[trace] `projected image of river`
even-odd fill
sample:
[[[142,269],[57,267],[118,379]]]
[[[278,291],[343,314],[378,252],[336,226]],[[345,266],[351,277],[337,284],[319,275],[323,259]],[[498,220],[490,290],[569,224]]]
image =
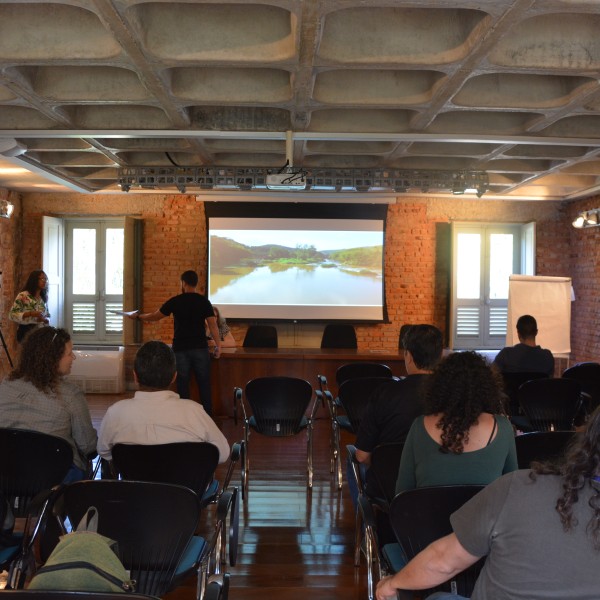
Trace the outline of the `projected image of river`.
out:
[[[214,274],[211,279],[211,301],[216,304],[222,303],[269,304],[322,305],[376,305],[381,302],[382,292],[382,281],[379,273],[328,263],[326,266],[320,265],[285,266],[281,265],[261,266],[245,269],[237,269],[233,272]]]

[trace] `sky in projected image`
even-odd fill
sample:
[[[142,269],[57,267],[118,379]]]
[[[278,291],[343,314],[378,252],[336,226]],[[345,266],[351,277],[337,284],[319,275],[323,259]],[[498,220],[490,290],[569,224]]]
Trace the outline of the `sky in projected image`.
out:
[[[210,236],[210,297],[212,302],[225,305],[298,306],[382,306],[382,275],[383,231],[297,230],[283,229],[255,230],[212,230]]]
[[[248,246],[261,246],[267,243],[272,244],[295,247],[299,245],[313,245],[318,251],[374,246],[382,246],[382,231],[326,231],[302,230],[212,230],[211,235],[228,238]]]

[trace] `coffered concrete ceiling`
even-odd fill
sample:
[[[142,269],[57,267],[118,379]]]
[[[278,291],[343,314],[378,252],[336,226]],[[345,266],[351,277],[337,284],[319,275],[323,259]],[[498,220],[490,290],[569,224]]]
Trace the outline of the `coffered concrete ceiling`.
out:
[[[46,2],[0,0],[0,156],[0,186],[20,190],[118,192],[118,170],[123,167],[232,166],[281,168],[289,158],[295,167],[367,168],[435,170],[486,170],[491,185],[485,197],[541,199],[576,198],[595,193],[600,186],[600,0],[496,0],[368,1],[364,0],[178,1],[110,0]],[[34,170],[32,177],[10,171],[21,166]]]

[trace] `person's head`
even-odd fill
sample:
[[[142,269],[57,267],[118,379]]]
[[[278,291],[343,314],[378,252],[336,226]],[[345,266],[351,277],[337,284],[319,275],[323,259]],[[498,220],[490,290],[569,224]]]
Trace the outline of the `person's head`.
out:
[[[46,303],[48,294],[47,290],[48,278],[46,274],[43,270],[34,270],[29,275],[24,287],[24,289],[32,295],[36,295],[39,291],[40,295]]]
[[[166,391],[174,380],[176,373],[176,366],[175,355],[171,348],[161,341],[154,340],[145,343],[137,352],[134,363],[134,372],[135,378],[140,387]]]
[[[73,345],[69,333],[63,329],[51,327],[41,327],[33,330],[25,336],[21,345],[18,365],[10,375],[9,379],[24,379],[30,382],[43,391],[55,390],[61,377],[70,373],[75,356],[73,352]]]
[[[431,371],[437,365],[441,358],[443,342],[441,332],[437,327],[427,324],[418,324],[410,326],[402,338],[402,342],[405,353],[405,363],[407,370],[410,374],[421,371]]]
[[[516,326],[518,336],[520,340],[534,340],[538,332],[536,319],[530,315],[522,315],[518,320]]]
[[[562,461],[533,462],[531,477],[535,480],[537,476],[549,474],[562,476],[562,493],[556,502],[555,507],[565,531],[569,531],[578,526],[585,526],[595,549],[600,552],[600,481],[594,480],[593,477],[600,477],[600,407],[597,407],[590,417],[582,434],[575,435]],[[590,519],[586,525],[579,523],[573,513],[573,506],[578,500],[582,489],[588,485],[592,487],[594,491],[588,503],[590,508]]]
[[[180,281],[181,279],[182,291],[185,286],[189,288],[196,288],[198,284],[198,276],[196,272],[192,270],[187,270],[181,274]]]
[[[220,312],[217,306],[213,305],[213,311],[214,315],[216,318],[217,322],[217,326],[221,327],[224,322],[225,322],[225,318],[221,316]]]
[[[457,453],[462,452],[464,442],[468,441],[468,431],[475,423],[482,413],[501,414],[503,410],[500,376],[492,370],[485,358],[474,351],[453,353],[441,361],[434,370],[427,387],[425,402],[425,415],[440,414],[439,425],[441,429],[442,451]]]

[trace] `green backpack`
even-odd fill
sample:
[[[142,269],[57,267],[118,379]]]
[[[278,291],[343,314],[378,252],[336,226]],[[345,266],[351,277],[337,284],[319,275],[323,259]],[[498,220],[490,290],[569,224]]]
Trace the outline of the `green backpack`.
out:
[[[96,507],[90,507],[75,531],[61,537],[59,542],[43,567],[39,569],[27,589],[69,591],[108,592],[135,592],[135,584],[116,554],[117,542],[97,533],[98,513]]]

